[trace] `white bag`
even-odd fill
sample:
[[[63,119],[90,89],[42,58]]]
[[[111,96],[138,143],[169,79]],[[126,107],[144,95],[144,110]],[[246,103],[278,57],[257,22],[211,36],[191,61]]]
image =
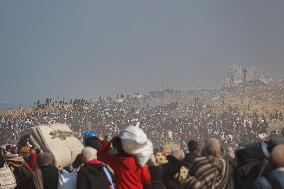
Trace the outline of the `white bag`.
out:
[[[74,171],[70,173],[67,171],[63,169],[59,175],[58,183],[58,187],[56,188],[61,189],[76,189],[77,185],[76,187],[77,181],[77,172]]]
[[[122,146],[125,152],[131,155],[134,155],[137,159],[139,164],[143,166],[147,163],[147,162],[151,157],[153,153],[153,146],[152,141],[148,140],[147,136],[142,129],[139,128],[134,126],[129,126],[121,131],[119,135],[120,138],[122,143]]]
[[[15,177],[12,171],[8,166],[5,162],[4,167],[0,168],[0,189],[13,189],[17,186]]]

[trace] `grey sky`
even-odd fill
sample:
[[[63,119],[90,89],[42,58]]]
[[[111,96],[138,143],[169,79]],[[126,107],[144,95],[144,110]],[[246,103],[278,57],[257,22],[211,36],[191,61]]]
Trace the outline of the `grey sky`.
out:
[[[278,0],[173,0],[145,0],[141,1],[107,0],[100,1],[90,0],[81,1],[65,0],[50,0],[46,1],[28,0],[0,0],[0,101],[21,102],[33,101],[38,98],[53,97],[63,97],[67,98],[82,97],[88,98],[115,94],[119,92],[144,92],[154,89],[159,89],[162,83],[168,88],[177,88],[190,89],[201,83],[203,87],[213,86],[225,77],[224,66],[231,64],[262,64],[273,77],[282,77],[284,69],[284,0]]]

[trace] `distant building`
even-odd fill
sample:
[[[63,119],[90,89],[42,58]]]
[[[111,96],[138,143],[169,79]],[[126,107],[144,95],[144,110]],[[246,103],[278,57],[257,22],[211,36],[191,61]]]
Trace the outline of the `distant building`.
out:
[[[233,65],[228,67],[227,66],[228,78],[229,79],[227,79],[229,83],[233,83],[237,84],[242,82],[243,74],[243,70],[241,66],[239,65]]]
[[[166,90],[151,91],[149,93],[150,96],[154,97],[158,97],[164,95],[173,95],[177,93],[178,91],[179,90],[171,89],[164,89]]]
[[[139,99],[143,98],[143,95],[139,93],[135,93],[133,96],[133,98],[138,98]]]
[[[253,67],[247,68],[247,80],[249,81],[254,80],[258,80],[262,81],[266,79],[264,70],[263,68],[259,66],[257,66]]]
[[[236,65],[232,65],[227,67],[227,72],[228,76],[226,80],[227,83],[235,84],[239,84],[245,81],[246,79],[246,82],[251,81],[259,80],[267,84],[272,81],[273,81],[272,78],[267,77],[267,76],[264,70],[261,66],[246,66]],[[244,73],[246,74],[244,77]]]
[[[123,103],[124,101],[124,99],[122,98],[117,98],[116,101],[118,103]]]

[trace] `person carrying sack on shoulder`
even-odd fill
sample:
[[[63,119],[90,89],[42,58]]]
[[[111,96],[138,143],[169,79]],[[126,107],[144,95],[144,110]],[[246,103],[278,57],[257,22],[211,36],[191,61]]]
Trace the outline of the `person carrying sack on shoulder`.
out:
[[[146,135],[139,127],[130,126],[121,131],[119,135],[115,137],[109,142],[100,138],[102,142],[102,148],[98,154],[98,158],[110,166],[114,172],[114,178],[117,189],[144,189],[143,185],[147,185],[151,183],[151,174],[146,164],[153,154],[153,148],[152,143],[148,140]],[[109,152],[111,144],[117,153],[111,155]]]

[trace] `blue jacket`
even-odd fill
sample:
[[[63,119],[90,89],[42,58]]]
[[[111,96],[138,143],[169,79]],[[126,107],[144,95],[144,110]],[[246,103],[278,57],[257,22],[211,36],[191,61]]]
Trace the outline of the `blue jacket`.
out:
[[[275,170],[273,170],[270,174],[270,176],[274,179],[278,181],[278,182],[281,186],[282,187],[278,189],[284,189],[284,168],[279,168]],[[264,177],[260,177],[260,178],[256,180],[255,187],[255,189],[272,189],[272,187],[268,180]]]

